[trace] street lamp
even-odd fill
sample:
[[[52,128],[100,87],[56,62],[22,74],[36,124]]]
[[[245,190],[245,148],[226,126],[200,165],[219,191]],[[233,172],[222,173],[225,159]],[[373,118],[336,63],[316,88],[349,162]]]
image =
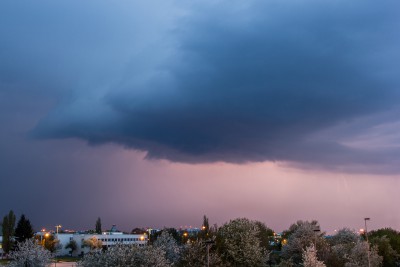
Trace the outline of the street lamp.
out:
[[[44,246],[43,238],[43,234],[44,235],[46,230],[45,229],[44,227],[42,230],[41,228],[40,238],[40,242],[41,246]]]
[[[367,250],[368,260],[368,267],[370,267],[370,249],[368,237],[367,225],[367,221],[371,220],[369,219],[371,218],[364,218],[365,224],[365,234],[367,243],[367,247],[368,251]]]

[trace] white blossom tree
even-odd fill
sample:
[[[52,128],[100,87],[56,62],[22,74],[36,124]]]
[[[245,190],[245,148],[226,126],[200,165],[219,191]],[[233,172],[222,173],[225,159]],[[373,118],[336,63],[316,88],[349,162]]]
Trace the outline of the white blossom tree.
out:
[[[170,262],[166,259],[165,255],[165,251],[160,248],[152,246],[140,247],[133,245],[116,244],[115,246],[111,247],[107,251],[96,250],[86,254],[80,262],[78,262],[78,266],[85,267],[136,267],[138,266],[143,267],[167,267],[171,266]]]
[[[268,253],[260,245],[260,241],[258,237],[259,229],[256,223],[245,218],[237,218],[239,219],[232,220],[221,227],[218,232],[217,243],[218,250],[224,262],[225,266],[229,265],[238,266],[250,266],[254,267],[259,266],[265,266],[268,259]]]
[[[318,260],[317,256],[317,252],[315,247],[313,243],[312,245],[308,247],[303,251],[303,256],[302,254],[303,260],[303,266],[306,267],[326,267],[326,266],[323,262]]]
[[[345,267],[362,267],[366,266],[377,267],[383,266],[382,265],[383,258],[382,257],[378,255],[378,251],[376,247],[372,246],[371,246],[365,241],[358,241],[352,249],[350,253],[347,257],[348,262],[346,262]],[[368,257],[369,258],[370,266],[368,263]]]
[[[18,243],[16,250],[11,252],[9,255],[12,260],[8,266],[13,267],[44,267],[50,265],[52,256],[51,252],[47,250],[38,244],[36,243],[34,239],[29,239],[25,241]]]
[[[184,246],[182,254],[181,261],[182,266],[193,267],[204,267],[207,261],[207,245],[201,241],[193,242],[189,243]],[[209,260],[210,266],[219,266],[222,262],[219,256],[216,251],[209,249]]]
[[[331,264],[333,264],[338,267],[344,267],[346,262],[348,261],[348,255],[350,255],[352,250],[359,241],[360,243],[360,236],[353,231],[347,228],[344,228],[339,230],[336,234],[329,239],[329,243],[331,246],[331,256],[330,260]]]
[[[291,260],[295,264],[301,264],[302,260],[303,251],[308,247],[313,244],[320,250],[322,250],[318,252],[323,252],[327,249],[328,245],[323,238],[323,233],[316,231],[319,227],[318,223],[315,221],[310,222],[306,221],[298,221],[297,223],[292,225],[289,230],[290,234],[288,238],[287,244],[283,246],[282,251],[282,255],[283,259],[287,260]]]
[[[165,255],[165,251],[160,248],[160,247],[151,246],[147,246],[145,247],[139,248],[136,254],[137,255],[136,260],[136,264],[138,264],[134,266],[149,267],[166,267],[173,266],[174,264],[168,261],[168,260]]]
[[[167,259],[172,263],[176,263],[179,261],[181,252],[179,247],[175,239],[166,231],[162,231],[161,235],[157,238],[153,245],[154,247],[159,248],[164,251]]]

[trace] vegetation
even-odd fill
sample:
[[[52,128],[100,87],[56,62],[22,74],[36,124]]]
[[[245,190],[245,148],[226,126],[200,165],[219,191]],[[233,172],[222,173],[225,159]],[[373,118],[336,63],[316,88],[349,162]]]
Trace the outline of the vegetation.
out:
[[[78,246],[75,240],[70,240],[70,241],[65,247],[66,249],[70,249],[70,256],[72,257],[74,252],[78,249]]]
[[[400,266],[400,232],[390,228],[378,229],[380,230],[373,231],[368,234],[371,244],[376,246],[378,250],[379,255],[383,256],[383,266],[392,267]]]
[[[7,254],[9,253],[13,246],[13,242],[12,237],[14,236],[15,228],[16,217],[13,211],[11,209],[8,214],[9,215],[4,216],[2,223],[2,237],[3,235],[2,245],[3,251]]]
[[[15,230],[15,238],[17,242],[23,242],[26,240],[33,238],[34,234],[34,232],[31,224],[29,220],[24,217],[26,216],[22,214],[17,224],[17,226]]]
[[[258,224],[245,218],[237,218],[239,219],[232,220],[228,223],[224,224],[218,231],[217,240],[217,249],[225,265],[238,266],[265,266],[268,259],[268,253],[265,248],[262,247],[259,236],[260,232]]]
[[[14,267],[44,267],[49,265],[51,261],[52,255],[50,252],[41,246],[33,239],[28,239],[18,243],[16,250],[10,253],[10,257],[12,260],[7,266]]]
[[[97,220],[96,219],[95,231],[97,234],[101,234],[102,233],[102,229],[101,220],[99,216]]]
[[[44,236],[43,243],[44,248],[45,248],[51,252],[53,253],[57,251],[60,247],[59,240],[56,239],[54,235],[50,234]]]
[[[187,266],[192,267],[208,266],[220,267],[224,266],[257,267],[271,266],[288,267],[391,267],[400,266],[400,233],[390,228],[381,229],[368,233],[368,243],[366,237],[346,228],[340,229],[334,236],[328,237],[321,231],[318,221],[297,221],[279,236],[263,223],[245,218],[238,218],[230,221],[219,227],[209,225],[209,219],[204,215],[201,228],[197,231],[178,230],[171,228],[166,228],[152,236],[146,246],[127,245],[119,244],[103,249],[102,242],[95,237],[90,238],[84,241],[84,246],[90,247],[90,252],[83,256],[77,266],[107,266],[111,267],[124,266],[152,266],[161,267],[172,266],[183,267]],[[10,259],[9,266],[46,266],[50,260],[52,255],[59,247],[58,242],[53,235],[45,235],[43,242],[32,239],[33,230],[29,220],[22,215],[15,229],[15,214],[11,211],[3,219],[2,223],[3,243],[3,248],[8,248]],[[79,249],[76,242],[72,240],[64,247],[69,249],[70,259],[77,260],[71,256]],[[96,222],[96,232],[101,229],[101,221],[99,217]],[[143,229],[133,229],[134,232],[143,233]],[[17,242],[12,246],[14,238]]]
[[[99,240],[94,236],[90,238],[86,240],[85,239],[83,245],[90,248],[90,250],[94,250],[102,248],[102,242]]]

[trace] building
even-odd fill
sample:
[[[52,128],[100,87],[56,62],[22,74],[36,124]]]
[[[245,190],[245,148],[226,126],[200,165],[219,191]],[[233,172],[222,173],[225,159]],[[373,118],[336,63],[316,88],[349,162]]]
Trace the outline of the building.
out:
[[[114,246],[118,244],[134,245],[143,246],[147,245],[148,239],[147,234],[126,234],[122,232],[108,232],[104,232],[101,234],[75,233],[59,233],[55,238],[59,240],[59,248],[57,251],[57,255],[70,255],[70,249],[65,248],[69,242],[75,241],[77,245],[77,250],[73,252],[73,256],[82,255],[88,253],[91,249],[89,245],[95,243],[95,246],[99,246],[104,249]],[[40,235],[44,233],[37,233]]]
[[[3,237],[1,235],[0,237],[0,258],[3,258],[4,254],[4,252],[2,246]]]

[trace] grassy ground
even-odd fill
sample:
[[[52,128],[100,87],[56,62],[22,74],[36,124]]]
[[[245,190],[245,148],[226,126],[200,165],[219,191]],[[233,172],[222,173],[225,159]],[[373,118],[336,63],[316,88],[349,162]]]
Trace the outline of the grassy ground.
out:
[[[76,262],[80,260],[80,258],[78,257],[57,257],[57,262]],[[1,259],[0,260],[0,266],[4,266],[8,264],[9,260]]]
[[[0,259],[0,266],[5,266],[9,261],[8,260]]]

